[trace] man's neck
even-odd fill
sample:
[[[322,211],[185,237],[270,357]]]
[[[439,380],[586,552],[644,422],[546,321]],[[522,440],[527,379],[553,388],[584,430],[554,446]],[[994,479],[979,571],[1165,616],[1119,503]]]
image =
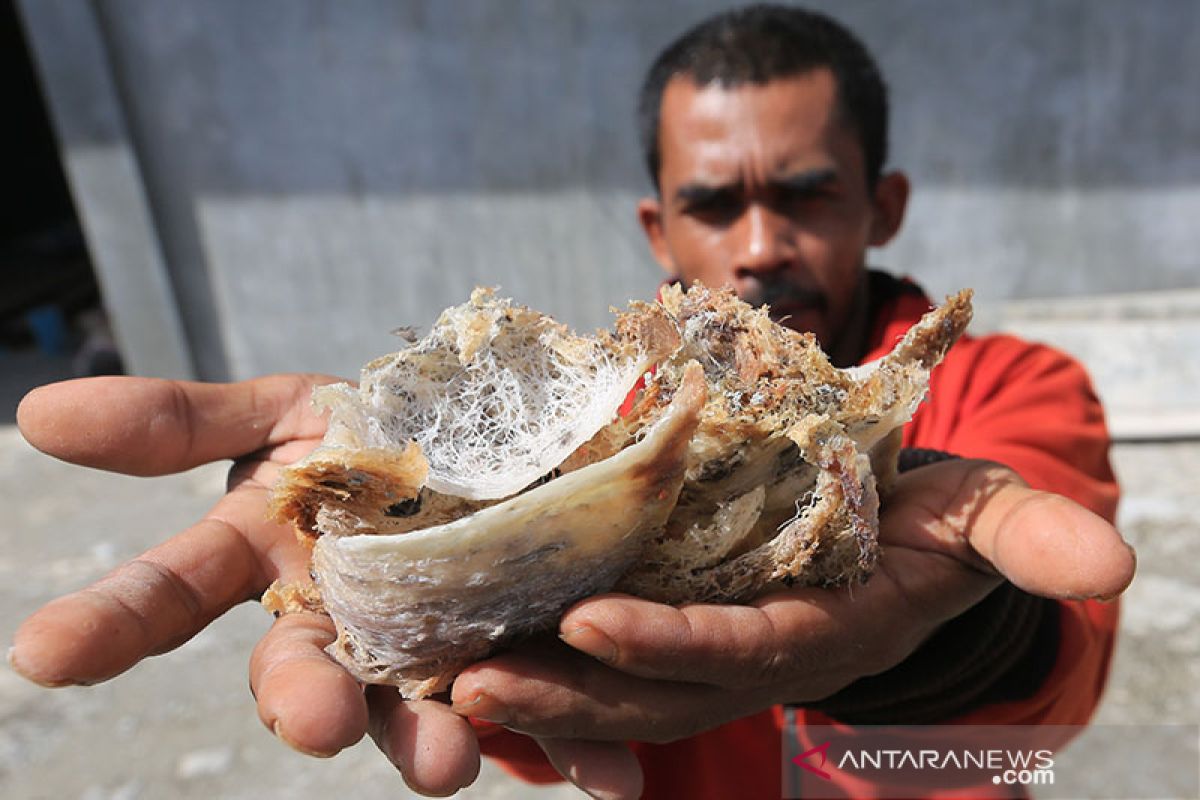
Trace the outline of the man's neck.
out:
[[[841,333],[828,350],[829,357],[834,366],[841,368],[856,365],[865,354],[867,337],[870,325],[869,315],[870,305],[870,282],[867,270],[863,269],[860,274],[851,307]]]

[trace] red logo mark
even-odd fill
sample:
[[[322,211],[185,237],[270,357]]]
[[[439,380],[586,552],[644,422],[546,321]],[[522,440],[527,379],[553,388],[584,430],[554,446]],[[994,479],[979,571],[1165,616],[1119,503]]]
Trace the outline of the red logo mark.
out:
[[[819,767],[824,767],[827,760],[827,752],[832,742],[827,741],[820,745],[816,746],[793,758],[792,762],[798,766],[826,780],[831,780],[831,775]],[[820,765],[814,766],[804,760],[813,755],[820,755]]]

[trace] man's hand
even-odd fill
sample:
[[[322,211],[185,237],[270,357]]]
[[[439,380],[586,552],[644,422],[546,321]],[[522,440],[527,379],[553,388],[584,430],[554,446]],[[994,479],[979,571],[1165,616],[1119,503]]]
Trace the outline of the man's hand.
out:
[[[885,556],[869,584],[842,590],[798,589],[765,596],[748,606],[693,605],[677,609],[627,597],[602,597],[583,601],[565,615],[559,629],[565,643],[535,643],[468,669],[453,686],[455,710],[535,735],[559,771],[585,789],[615,796],[634,796],[640,789],[640,769],[620,740],[670,741],[779,703],[819,699],[902,660],[939,625],[976,603],[1004,576],[1025,590],[1050,597],[1112,597],[1132,579],[1133,555],[1110,525],[1068,500],[1028,490],[1010,470],[979,462],[948,462],[902,475],[880,524]],[[42,608],[18,630],[10,658],[17,671],[45,685],[89,684],[115,676],[145,657],[180,645],[235,604],[258,597],[273,580],[299,580],[307,572],[307,555],[288,528],[265,521],[266,494],[279,469],[313,449],[325,426],[309,409],[311,387],[327,378],[284,375],[226,386],[124,378],[99,378],[47,386],[30,394],[17,412],[21,431],[40,450],[74,463],[136,475],[165,474],[223,458],[235,458],[227,494],[203,520],[91,586]],[[473,781],[479,766],[478,742],[466,721],[436,701],[405,703],[389,688],[363,689],[321,649],[335,637],[327,617],[302,614],[280,618],[258,646],[251,661],[251,683],[263,722],[288,743],[307,753],[330,756],[368,732],[415,790],[445,795]]]
[[[1109,523],[1068,499],[1029,489],[1013,471],[988,462],[953,460],[902,474],[881,517],[882,560],[868,584],[836,590],[807,588],[770,593],[747,606],[694,605],[675,608],[625,596],[596,597],[579,603],[562,618],[558,633],[567,646],[545,641],[475,665],[458,677],[452,695],[456,710],[535,736],[560,771],[578,784],[617,797],[637,796],[641,783],[639,767],[620,740],[666,742],[682,738],[781,703],[801,703],[824,698],[863,676],[884,671],[903,660],[940,625],[974,605],[1005,578],[1028,592],[1052,598],[1114,598],[1130,583],[1135,556]]]
[[[296,581],[307,576],[308,555],[289,528],[266,521],[266,496],[279,470],[316,447],[326,423],[310,410],[311,388],[332,378],[291,375],[220,385],[131,378],[95,378],[45,386],[29,394],[18,409],[18,425],[29,442],[50,455],[78,464],[140,476],[168,474],[220,459],[234,458],[227,493],[201,521],[83,590],[50,603],[27,620],[17,632],[9,660],[18,672],[43,685],[91,684],[116,676],[145,657],[178,647],[235,604],[258,598],[273,580]],[[445,795],[473,782],[479,767],[479,747],[468,723],[439,702],[402,703],[396,691],[375,687],[364,694],[362,687],[322,650],[335,637],[331,621],[322,615],[296,614],[280,618],[256,648],[251,661],[251,685],[262,721],[290,746],[312,755],[329,756],[358,741],[367,730],[414,790]]]

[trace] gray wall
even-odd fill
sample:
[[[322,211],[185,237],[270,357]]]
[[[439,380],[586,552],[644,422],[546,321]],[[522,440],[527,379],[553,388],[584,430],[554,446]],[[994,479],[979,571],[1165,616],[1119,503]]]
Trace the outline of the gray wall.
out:
[[[441,307],[464,300],[474,284],[489,284],[584,329],[608,323],[607,306],[651,295],[659,275],[643,246],[632,205],[648,186],[640,170],[632,112],[639,77],[660,46],[723,2],[436,0],[337,3],[151,0],[23,0],[22,7],[121,344],[138,372],[227,378],[289,368],[352,374],[365,359],[395,347],[386,331],[401,324],[428,325]],[[893,163],[908,170],[916,187],[906,230],[874,261],[918,277],[937,295],[971,284],[985,306],[1009,299],[1200,286],[1200,149],[1200,3],[1184,0],[1073,0],[991,3],[880,0],[818,3],[858,30],[877,54],[894,92]]]

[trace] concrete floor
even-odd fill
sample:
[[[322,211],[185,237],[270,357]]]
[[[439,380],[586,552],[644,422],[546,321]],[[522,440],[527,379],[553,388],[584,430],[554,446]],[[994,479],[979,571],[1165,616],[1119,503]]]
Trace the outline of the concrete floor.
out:
[[[0,666],[0,798],[257,798],[265,796],[321,798],[351,790],[358,799],[414,796],[368,742],[325,762],[298,755],[275,740],[258,722],[246,684],[246,658],[270,618],[250,603],[235,610],[176,652],[148,660],[117,680],[93,688],[40,689]],[[9,641],[18,622],[42,603],[81,586],[196,518],[221,493],[225,468],[217,464],[174,477],[149,480],[110,475],[58,464],[28,448],[11,423],[15,401],[25,387],[53,377],[64,365],[0,354],[0,506],[8,511],[0,522],[0,641]],[[1126,597],[1123,630],[1112,679],[1097,721],[1109,725],[1200,721],[1200,484],[1200,441],[1119,444],[1112,454],[1126,493],[1119,523],[1139,552],[1139,574]],[[479,782],[459,795],[465,798],[576,797],[575,791],[561,787],[536,793],[487,765]],[[1139,773],[1153,792],[1142,796],[1178,797],[1187,765],[1134,763],[1123,768]],[[1101,767],[1111,756],[1086,736],[1063,756]],[[1102,796],[1103,780],[1097,776],[1096,796]]]

